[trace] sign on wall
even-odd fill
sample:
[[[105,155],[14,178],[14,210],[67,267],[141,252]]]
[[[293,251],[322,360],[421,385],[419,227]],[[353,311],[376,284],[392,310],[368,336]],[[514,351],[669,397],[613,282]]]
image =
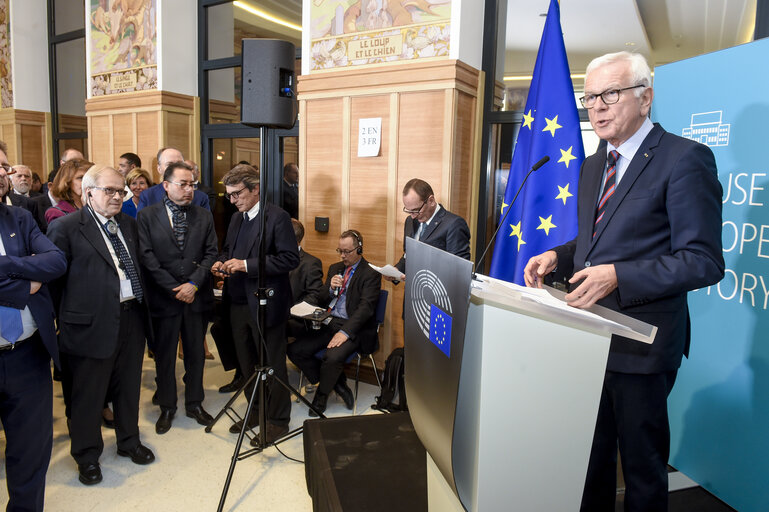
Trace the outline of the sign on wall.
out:
[[[92,96],[157,89],[157,59],[156,0],[90,0],[90,45],[91,73],[90,84]]]
[[[437,58],[449,58],[451,0],[313,0],[311,7],[311,40],[312,44],[310,70],[319,70],[416,59]]]
[[[766,87],[769,82],[769,68],[763,65],[769,58],[769,38],[752,43],[655,68],[653,116],[666,130],[708,145],[715,155],[723,191],[722,241],[726,269],[724,279],[718,284],[688,294],[692,323],[692,339],[689,359],[684,361],[669,401],[671,432],[671,464],[736,509],[743,511],[769,511],[769,305],[769,167],[765,161],[766,125],[769,115],[769,98]]]

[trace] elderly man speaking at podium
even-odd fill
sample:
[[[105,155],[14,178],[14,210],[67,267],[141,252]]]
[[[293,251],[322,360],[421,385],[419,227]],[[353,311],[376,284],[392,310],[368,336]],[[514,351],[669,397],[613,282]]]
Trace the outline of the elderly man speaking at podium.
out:
[[[613,511],[616,492],[616,462],[618,446],[626,484],[625,511],[667,511],[668,493],[667,464],[670,440],[666,398],[672,389],[683,354],[687,354],[691,335],[686,292],[717,283],[724,275],[721,239],[721,189],[712,152],[705,146],[669,133],[647,119],[653,97],[650,70],[643,56],[622,52],[596,58],[587,66],[583,102],[595,132],[607,144],[585,160],[580,173],[578,235],[574,240],[530,259],[524,271],[527,286],[541,286],[544,276],[556,270],[570,277],[571,291],[565,298],[573,307],[588,308],[596,303],[659,327],[653,345],[639,344],[615,334],[612,339],[581,507],[584,511]]]

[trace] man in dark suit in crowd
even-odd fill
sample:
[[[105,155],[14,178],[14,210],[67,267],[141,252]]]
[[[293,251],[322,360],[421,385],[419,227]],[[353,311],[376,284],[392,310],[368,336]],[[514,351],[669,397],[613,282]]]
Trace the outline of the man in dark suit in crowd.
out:
[[[544,277],[555,269],[570,277],[571,289],[565,300],[574,307],[587,308],[596,303],[659,327],[654,344],[637,343],[616,334],[612,339],[582,502],[583,511],[614,511],[616,493],[617,451],[619,446],[625,482],[625,510],[665,511],[668,503],[668,477],[666,468],[670,438],[666,403],[683,356],[689,352],[690,328],[686,292],[717,283],[724,275],[721,239],[721,189],[712,152],[705,146],[667,132],[647,119],[653,96],[650,70],[642,55],[623,52],[601,56],[588,64],[583,101],[596,134],[608,143],[583,162],[578,197],[578,236],[570,242],[530,259],[523,273],[528,286],[540,286]]]
[[[297,219],[291,219],[292,226],[298,247],[300,260],[299,266],[290,272],[289,276],[294,304],[305,302],[314,305],[318,305],[319,296],[323,285],[323,276],[321,260],[303,250],[301,245],[305,232],[303,225]],[[287,332],[288,337],[296,337],[305,331],[305,326],[302,320],[295,318],[291,318],[288,323]]]
[[[59,356],[55,333],[53,304],[46,283],[60,277],[66,271],[66,260],[62,252],[42,234],[28,211],[0,203],[0,417],[5,436],[5,473],[9,497],[7,510],[43,511],[44,507],[45,481],[51,454],[53,437],[51,359],[59,366]],[[7,157],[3,148],[0,152],[0,162],[3,174],[8,166]],[[9,185],[4,175],[0,179],[0,196],[4,196]]]
[[[283,209],[287,211],[292,219],[298,219],[298,190],[299,170],[297,164],[293,163],[287,163],[284,167],[284,173],[282,185],[282,189]]]
[[[136,220],[120,212],[125,191],[122,175],[112,168],[94,166],[83,177],[82,188],[86,207],[51,224],[48,236],[65,254],[69,266],[66,274],[55,283],[55,294],[58,299],[59,348],[62,354],[62,362],[72,379],[71,404],[71,453],[78,465],[80,481],[86,485],[98,484],[102,479],[99,458],[103,450],[101,431],[102,411],[108,390],[114,407],[115,423],[118,455],[129,457],[135,464],[150,464],[155,455],[139,441],[138,412],[144,342],[147,332],[148,316],[139,266],[138,234]]]
[[[381,287],[381,275],[371,268],[363,256],[363,239],[359,231],[349,230],[342,233],[339,239],[337,251],[342,259],[329,267],[325,286],[321,290],[318,304],[331,308],[331,315],[320,330],[309,332],[289,345],[288,356],[313,384],[319,383],[312,404],[320,412],[325,411],[329,394],[333,389],[349,409],[353,409],[353,394],[347,385],[343,367],[347,358],[357,350],[372,351],[376,342],[376,321],[375,314]],[[327,349],[321,362],[314,355],[323,348]],[[309,415],[316,415],[312,409]]]
[[[117,169],[125,178],[132,169],[136,168],[141,168],[141,161],[140,157],[136,154],[131,152],[123,153],[119,158],[118,167]]]
[[[172,162],[183,162],[184,158],[182,154],[178,149],[170,147],[164,147],[159,150],[157,154],[157,174],[159,183],[143,191],[140,198],[137,207],[137,212],[148,206],[162,201],[166,194],[162,184],[164,174],[167,166]],[[200,191],[196,190],[194,194],[192,204],[198,206],[211,210],[208,196]]]
[[[7,164],[0,166],[0,179],[5,183],[0,194],[0,203],[9,206],[15,206],[26,210],[30,212],[38,225],[39,229],[44,232],[46,224],[44,218],[40,213],[38,204],[32,199],[16,193],[12,189],[12,181],[11,177],[15,172],[14,168]],[[0,151],[5,155],[7,150],[7,146],[4,141],[0,141]]]
[[[188,158],[185,163],[190,166],[193,170],[194,179],[198,184],[197,190],[207,195],[209,200],[209,205],[211,213],[215,212],[218,196],[214,188],[203,184],[200,180],[200,170],[198,164]]]
[[[13,187],[13,193],[30,198],[41,194],[32,190],[33,173],[29,167],[22,164],[12,166],[13,172],[11,175],[11,179]]]
[[[222,255],[212,268],[212,272],[226,275],[223,297],[229,307],[232,332],[241,372],[247,378],[254,374],[258,361],[257,345],[261,340],[260,331],[264,334],[266,364],[273,368],[275,376],[287,383],[286,352],[286,323],[292,303],[290,283],[288,275],[299,263],[299,257],[288,214],[281,209],[269,204],[265,206],[260,203],[259,173],[251,166],[238,164],[223,177],[228,199],[239,209],[230,220]],[[272,383],[268,390],[266,413],[268,421],[265,434],[267,442],[271,443],[288,432],[291,408],[289,392],[278,383]],[[267,301],[266,326],[257,326],[259,300],[255,294],[258,289],[260,236],[265,237],[265,285],[275,292]],[[248,429],[258,424],[258,414],[252,414],[245,422]],[[231,427],[230,432],[237,433],[244,427],[242,420]],[[265,215],[265,232],[261,234],[261,215]],[[253,382],[247,391],[247,397],[254,391]],[[256,343],[249,341],[249,333]]]
[[[155,398],[162,411],[156,425],[156,432],[163,435],[170,429],[176,410],[177,399],[175,366],[177,342],[181,333],[185,371],[185,407],[187,416],[195,419],[199,424],[207,426],[213,419],[202,407],[203,398],[204,340],[209,316],[213,308],[212,278],[208,270],[216,260],[218,253],[216,236],[211,211],[191,204],[195,180],[191,167],[183,162],[173,162],[166,167],[163,184],[167,195],[165,199],[140,211],[137,218],[139,226],[140,259],[148,280],[146,299],[153,317],[153,333],[157,390]]]
[[[448,211],[441,205],[437,203],[431,186],[423,180],[414,177],[406,183],[403,190],[403,211],[409,215],[404,224],[404,254],[395,266],[403,273],[405,273],[405,238],[413,238],[429,245],[466,259],[470,260],[470,232],[467,224],[464,219]],[[401,275],[401,280],[405,280],[405,274]]]

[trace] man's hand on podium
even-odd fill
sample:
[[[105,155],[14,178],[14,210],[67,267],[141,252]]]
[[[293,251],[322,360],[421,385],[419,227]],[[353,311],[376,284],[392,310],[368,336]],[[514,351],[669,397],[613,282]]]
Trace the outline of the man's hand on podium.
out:
[[[542,288],[544,277],[555,269],[557,265],[557,254],[551,250],[533,257],[529,260],[524,270],[524,278],[526,286],[533,287]]]
[[[586,268],[574,274],[569,282],[573,284],[582,281],[577,288],[565,296],[568,305],[575,307],[585,309],[590,307],[617,288],[617,278],[615,268],[613,264],[605,264]]]

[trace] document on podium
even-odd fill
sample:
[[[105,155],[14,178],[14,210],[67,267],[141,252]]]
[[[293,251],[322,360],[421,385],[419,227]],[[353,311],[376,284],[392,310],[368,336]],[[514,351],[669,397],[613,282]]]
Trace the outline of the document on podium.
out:
[[[522,301],[532,302],[543,305],[572,318],[582,319],[609,330],[613,333],[648,344],[653,343],[657,331],[657,327],[632,318],[610,309],[601,306],[595,305],[587,309],[576,308],[568,305],[564,299],[565,293],[550,287],[536,288],[531,288],[504,281],[483,275],[478,275],[479,280],[473,282],[473,288],[495,294],[514,296]]]

